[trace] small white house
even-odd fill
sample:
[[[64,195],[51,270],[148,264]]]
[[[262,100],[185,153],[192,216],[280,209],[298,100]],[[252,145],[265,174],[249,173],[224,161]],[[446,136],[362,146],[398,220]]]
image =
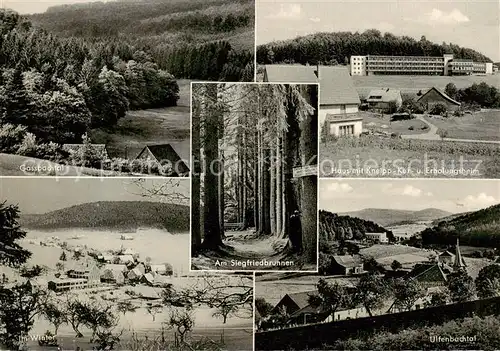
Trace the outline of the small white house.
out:
[[[365,233],[365,235],[368,239],[382,244],[384,243],[388,243],[389,241],[388,236],[387,238],[387,233],[383,232],[379,233]]]

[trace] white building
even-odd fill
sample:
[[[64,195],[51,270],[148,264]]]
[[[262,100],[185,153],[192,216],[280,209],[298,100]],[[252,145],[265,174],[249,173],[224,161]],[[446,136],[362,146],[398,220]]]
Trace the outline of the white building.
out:
[[[367,56],[351,56],[350,67],[351,75],[365,76],[367,75],[366,66]]]
[[[83,289],[87,288],[87,279],[79,278],[80,279],[68,278],[56,278],[48,281],[48,289],[57,292],[61,292],[79,289]]]
[[[368,239],[382,244],[384,243],[388,243],[389,241],[388,236],[387,238],[387,233],[383,232],[379,233],[365,233],[365,235]]]

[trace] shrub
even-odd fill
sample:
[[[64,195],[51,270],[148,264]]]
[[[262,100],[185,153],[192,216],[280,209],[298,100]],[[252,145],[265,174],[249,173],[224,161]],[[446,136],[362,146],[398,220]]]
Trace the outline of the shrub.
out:
[[[19,155],[31,157],[36,157],[36,147],[37,149],[36,136],[33,134],[28,132],[24,137],[22,142],[17,151],[18,156]]]
[[[414,128],[415,127],[411,126],[407,129],[412,130],[414,130]]]
[[[0,152],[11,153],[16,153],[20,145],[23,141],[25,137],[28,129],[24,126],[20,125],[15,126],[7,123],[1,126],[0,131]]]
[[[446,105],[441,103],[438,103],[434,105],[430,111],[430,114],[435,115],[443,115],[447,113],[447,107]]]

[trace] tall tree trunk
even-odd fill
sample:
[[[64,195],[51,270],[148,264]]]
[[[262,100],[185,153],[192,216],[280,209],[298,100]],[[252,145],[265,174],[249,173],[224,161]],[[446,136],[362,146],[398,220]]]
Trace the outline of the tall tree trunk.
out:
[[[275,235],[276,233],[276,161],[275,163],[276,155],[276,148],[273,146],[271,146],[270,159],[269,163],[270,171],[270,232]]]
[[[201,230],[200,226],[201,222],[200,204],[201,170],[200,129],[201,107],[201,101],[192,101],[193,105],[192,130],[192,159],[191,176],[192,180],[191,201],[191,233],[192,237],[191,242],[191,256],[196,255],[201,245]]]
[[[259,225],[259,200],[258,202],[259,196],[259,189],[258,166],[258,146],[257,148],[258,140],[258,132],[254,132],[254,139],[253,160],[253,182],[254,190],[253,188],[254,204],[254,225],[256,233],[258,233]]]
[[[306,176],[301,178],[301,206],[302,214],[301,218],[302,230],[302,240],[305,257],[308,263],[316,264],[317,260],[317,175]],[[301,86],[302,94],[310,105],[314,107],[314,113],[303,119],[301,127],[300,148],[302,165],[317,165],[317,155],[318,135],[317,126],[318,122],[317,99],[317,86],[313,85]]]
[[[248,150],[247,145],[248,141],[247,128],[246,130],[247,117],[245,113],[243,124],[243,151],[242,172],[243,179],[242,180],[243,186],[242,191],[243,195],[243,199],[242,203],[243,207],[243,216],[242,220],[243,224],[243,229],[246,229],[248,226],[248,189],[247,185],[248,181],[248,162],[247,158],[248,154]]]
[[[282,161],[280,139],[279,134],[276,140],[276,159],[275,166],[276,170],[275,175],[275,200],[276,206],[275,210],[276,216],[275,223],[276,221],[276,228],[275,235],[280,237],[282,229],[282,203],[283,199],[282,192],[282,177],[281,173],[282,164],[281,166]]]
[[[263,214],[263,234],[271,234],[270,208],[270,180],[269,157],[270,151],[266,145],[263,151],[263,204],[262,208]]]
[[[262,132],[259,126],[258,139],[258,170],[259,192],[259,206],[258,210],[259,220],[259,228],[258,233],[263,234],[265,224],[264,221],[263,209],[264,205],[264,200],[263,193],[264,189],[263,178],[263,155],[262,136]]]
[[[219,210],[219,223],[221,238],[225,238],[224,222],[225,202],[225,196],[224,183],[225,179],[224,170],[224,163],[225,159],[224,150],[223,129],[224,127],[222,122],[219,127],[221,128],[220,132],[221,140],[219,150],[219,166],[220,164],[218,179],[218,188]]]
[[[209,249],[216,249],[222,245],[221,233],[219,220],[218,175],[220,163],[217,160],[219,154],[218,149],[218,131],[220,123],[221,111],[215,102],[217,101],[217,84],[213,83],[207,83],[207,92],[211,100],[205,122],[204,129],[204,156],[205,160],[204,165],[204,185],[203,189],[204,195],[204,238],[202,246]]]

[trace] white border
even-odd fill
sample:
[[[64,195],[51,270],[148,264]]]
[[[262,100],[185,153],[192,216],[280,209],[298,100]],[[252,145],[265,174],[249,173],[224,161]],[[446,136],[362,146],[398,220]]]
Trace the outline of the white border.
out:
[[[319,149],[320,135],[318,130],[317,160],[318,160],[317,167],[317,195],[316,199],[317,211],[317,217],[316,215],[317,225],[316,238],[317,246],[316,269],[315,271],[307,270],[234,270],[192,270],[192,254],[191,249],[192,235],[191,231],[192,215],[192,206],[190,208],[190,234],[189,269],[190,273],[196,272],[213,273],[221,273],[225,272],[236,273],[254,272],[254,283],[255,281],[255,273],[302,273],[317,274],[319,271],[319,209],[318,207],[319,203],[318,199],[319,191]],[[191,92],[193,84],[223,84],[250,85],[248,84],[257,85],[318,85],[318,91],[317,108],[318,114],[318,126],[319,124],[319,110],[320,104],[319,100],[320,94],[320,83],[289,82],[285,83],[279,82],[225,82],[203,81],[191,81]],[[192,112],[190,115],[190,124],[192,129]],[[192,178],[190,177],[191,186],[190,191],[192,190]],[[192,152],[192,143],[191,145],[191,154]],[[191,198],[191,205],[192,205],[192,196]],[[192,107],[192,100],[190,104]]]

